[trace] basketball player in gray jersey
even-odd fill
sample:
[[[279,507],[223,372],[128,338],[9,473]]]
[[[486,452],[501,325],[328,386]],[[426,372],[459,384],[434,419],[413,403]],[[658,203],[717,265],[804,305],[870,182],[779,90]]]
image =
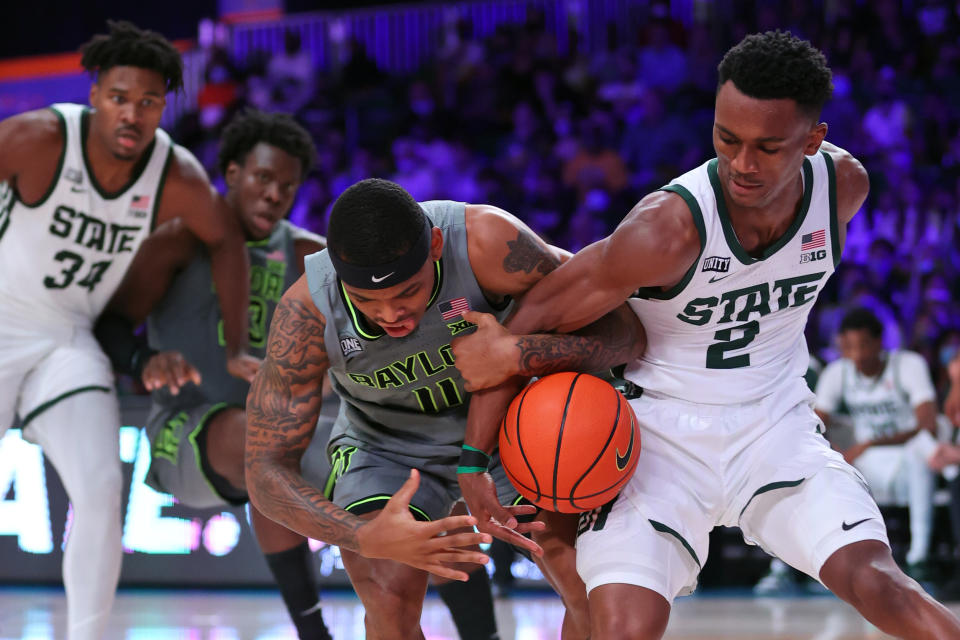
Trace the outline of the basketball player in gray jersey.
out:
[[[136,353],[122,353],[121,335],[112,335],[106,349],[117,356],[116,366],[131,373],[129,362],[142,363],[142,378],[154,401],[145,429],[151,443],[152,462],[145,483],[159,491],[172,494],[182,503],[195,508],[245,504],[247,500],[243,471],[244,409],[249,383],[231,376],[225,368],[222,317],[212,282],[210,256],[179,223],[161,226],[144,244],[112,301],[108,313],[121,315],[129,324],[139,324],[147,314],[149,347],[126,336],[126,346]],[[228,188],[223,200],[244,231],[250,263],[249,341],[251,354],[260,359],[265,353],[266,329],[284,290],[302,274],[304,256],[324,248],[323,239],[285,221],[299,186],[313,162],[315,151],[310,135],[289,116],[249,110],[235,117],[221,135],[219,164]],[[306,539],[252,510],[250,516],[258,542],[277,582],[301,640],[328,640],[330,636],[324,624]]]
[[[451,527],[441,520],[459,497],[456,473],[489,465],[488,456],[462,446],[468,398],[450,352],[450,340],[472,328],[461,316],[471,308],[503,317],[509,310],[511,298],[522,294],[559,264],[566,254],[542,242],[517,219],[494,207],[443,201],[418,203],[397,184],[376,179],[362,181],[347,189],[332,206],[326,251],[307,257],[305,275],[286,292],[272,323],[265,362],[250,388],[246,445],[247,483],[252,502],[268,516],[305,535],[340,546],[345,567],[365,607],[367,638],[421,638],[419,621],[428,573],[464,580],[467,574],[449,563],[486,562],[482,554],[455,548],[462,542],[477,540],[475,534],[435,537]],[[594,348],[596,370],[615,365],[636,352],[642,328],[626,307],[598,321],[582,339]],[[341,401],[329,446],[334,471],[322,487],[299,462],[311,440],[321,406],[320,387],[327,372]],[[517,533],[543,529],[540,523],[517,524],[510,540],[537,554],[541,548]],[[495,465],[499,495],[512,503],[516,494]],[[534,512],[532,505],[508,507],[510,518]]]
[[[780,31],[751,35],[727,52],[719,66],[713,141],[717,156],[642,199],[610,236],[584,249],[529,291],[508,323],[512,336],[490,317],[477,318],[480,329],[457,345],[457,364],[476,388],[487,388],[517,373],[529,358],[554,359],[550,352],[530,350],[525,333],[576,329],[629,298],[650,339],[645,355],[627,368],[625,377],[645,390],[631,402],[645,439],[641,465],[602,519],[586,517],[577,540],[577,567],[588,588],[592,638],[660,639],[665,631],[674,597],[691,592],[707,554],[708,532],[715,526],[738,526],[746,539],[817,579],[883,631],[905,639],[959,638],[960,622],[899,569],[892,558],[882,517],[860,474],[827,445],[803,376],[808,360],[803,331],[810,308],[840,257],[847,225],[865,200],[869,187],[866,169],[850,154],[824,141],[828,128],[818,117],[833,88],[825,57],[807,42]],[[466,443],[481,449],[491,449],[511,389],[474,394]],[[473,513],[502,513],[476,474],[463,474],[460,485]]]
[[[67,601],[67,635],[70,640],[100,639],[112,604],[122,556],[120,512],[122,477],[118,446],[120,422],[111,368],[90,331],[141,244],[156,226],[175,220],[209,249],[218,293],[225,312],[225,337],[231,372],[251,377],[256,363],[246,353],[247,283],[232,276],[245,269],[246,257],[238,227],[214,198],[209,182],[197,160],[158,127],[168,93],[182,87],[182,64],[178,51],[159,34],[141,30],[128,23],[109,23],[110,35],[98,35],[82,47],[81,65],[96,77],[89,94],[90,107],[63,104],[14,116],[0,123],[0,318],[0,436],[19,414],[24,437],[39,444],[61,478],[71,502],[74,516],[62,563]]]

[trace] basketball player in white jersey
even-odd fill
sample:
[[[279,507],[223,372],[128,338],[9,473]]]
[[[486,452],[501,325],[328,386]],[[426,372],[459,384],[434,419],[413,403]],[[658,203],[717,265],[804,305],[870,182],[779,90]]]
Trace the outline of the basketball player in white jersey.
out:
[[[209,182],[195,158],[158,128],[167,93],[182,86],[182,65],[178,51],[158,34],[140,30],[128,23],[110,23],[110,34],[96,36],[82,48],[82,66],[96,76],[90,91],[90,108],[66,103],[12,117],[0,123],[0,322],[0,435],[19,417],[25,438],[40,445],[60,476],[73,506],[73,519],[63,563],[70,640],[101,638],[113,599],[121,561],[121,468],[118,449],[119,416],[110,365],[92,336],[92,326],[124,274],[136,250],[154,226],[176,218],[211,250],[217,287],[224,310],[233,372],[251,378],[257,361],[244,355],[246,338],[247,279],[232,277],[246,270],[246,255],[240,232],[225,210],[216,205]]]
[[[911,639],[960,637],[960,622],[897,567],[891,555],[882,518],[860,474],[826,443],[803,377],[808,359],[803,332],[809,310],[840,257],[846,225],[863,203],[869,187],[866,171],[850,154],[824,141],[828,125],[818,122],[821,108],[831,94],[831,75],[821,52],[787,32],[750,35],[727,53],[720,65],[713,137],[717,157],[642,199],[609,237],[590,245],[531,289],[507,325],[514,336],[487,316],[468,315],[481,329],[454,346],[457,365],[472,389],[490,387],[518,373],[533,374],[528,362],[555,357],[524,336],[542,330],[571,331],[610,311],[628,297],[648,333],[647,353],[627,367],[626,377],[645,391],[631,403],[643,430],[643,449],[637,471],[603,518],[583,517],[577,542],[577,567],[589,593],[592,639],[662,637],[674,598],[694,590],[713,526],[739,526],[746,540],[819,580],[888,634]],[[489,452],[494,447],[499,421],[517,386],[510,384],[473,396],[465,444]],[[513,524],[493,498],[482,473],[460,474],[462,492],[484,531],[500,533],[487,519]]]
[[[839,342],[843,357],[827,365],[817,384],[815,410],[828,429],[840,413],[851,417],[855,443],[842,452],[846,461],[861,472],[879,502],[908,502],[911,540],[906,559],[911,575],[918,576],[928,556],[933,514],[934,474],[926,462],[936,447],[936,393],[925,361],[919,353],[900,350],[884,351],[882,342],[883,326],[877,317],[868,309],[855,309],[846,314],[840,325]]]

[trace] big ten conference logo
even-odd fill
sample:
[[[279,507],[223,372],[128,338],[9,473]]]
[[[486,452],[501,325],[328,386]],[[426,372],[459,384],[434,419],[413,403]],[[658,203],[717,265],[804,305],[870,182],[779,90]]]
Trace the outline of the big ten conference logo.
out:
[[[143,483],[150,465],[150,442],[141,429],[126,425],[119,431],[121,461],[132,466],[130,489],[125,506],[122,543],[125,553],[186,556],[202,550],[214,557],[229,555],[239,544],[242,525],[232,511],[213,512],[203,517],[185,517],[175,515],[178,509],[185,511],[171,495],[158,492]],[[49,554],[54,552],[55,539],[51,518],[50,499],[42,452],[39,447],[23,440],[19,430],[11,429],[0,440],[0,536],[14,536],[21,551],[34,554]],[[56,541],[62,550],[72,522],[72,506],[66,514],[63,537]],[[311,547],[316,550],[326,545],[311,540]],[[335,563],[331,568],[343,568]]]
[[[820,249],[800,254],[800,264],[812,263],[827,258],[827,251],[824,249]]]

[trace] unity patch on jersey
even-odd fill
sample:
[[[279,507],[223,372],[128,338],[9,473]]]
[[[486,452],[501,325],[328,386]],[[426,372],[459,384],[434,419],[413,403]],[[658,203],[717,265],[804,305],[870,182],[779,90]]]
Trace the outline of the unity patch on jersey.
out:
[[[342,354],[345,357],[351,354],[363,351],[362,344],[358,338],[351,336],[341,336],[339,338]]]
[[[702,272],[713,271],[723,273],[728,272],[731,258],[729,257],[712,256],[704,259],[702,268],[701,269]]]

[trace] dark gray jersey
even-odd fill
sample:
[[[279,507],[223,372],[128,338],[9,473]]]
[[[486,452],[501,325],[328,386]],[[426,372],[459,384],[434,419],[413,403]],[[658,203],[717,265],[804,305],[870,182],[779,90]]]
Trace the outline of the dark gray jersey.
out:
[[[460,317],[464,308],[490,313],[502,320],[508,310],[507,304],[496,309],[483,295],[469,262],[464,204],[444,200],[420,203],[433,225],[442,229],[444,240],[442,259],[434,263],[435,281],[427,309],[418,327],[408,336],[392,339],[373,323],[366,322],[343,289],[326,250],[309,256],[305,268],[312,299],[326,320],[325,339],[333,388],[342,401],[331,435],[330,447],[349,445],[381,452],[397,460],[427,460],[442,467],[458,457],[466,425],[468,394],[464,391],[462,376],[454,366],[450,340],[473,326]]]
[[[188,385],[175,397],[165,389],[153,392],[153,402],[166,406],[185,407],[205,403],[227,403],[244,407],[249,384],[227,373],[222,316],[212,279],[209,255],[204,250],[175,278],[162,301],[149,316],[147,325],[150,345],[154,350],[178,350],[202,375],[201,386]],[[267,240],[247,243],[250,263],[249,354],[264,358],[269,322],[283,293],[298,277],[294,243],[304,232],[285,221],[281,221]]]

